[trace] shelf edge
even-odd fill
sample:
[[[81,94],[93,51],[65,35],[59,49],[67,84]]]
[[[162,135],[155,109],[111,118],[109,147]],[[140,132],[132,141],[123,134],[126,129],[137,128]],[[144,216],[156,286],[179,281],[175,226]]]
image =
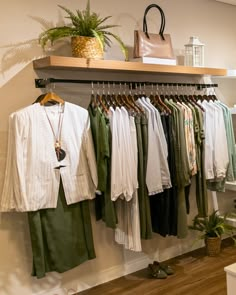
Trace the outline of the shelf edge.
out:
[[[71,70],[80,69],[87,69],[91,70],[100,71],[107,70],[105,71],[126,72],[134,72],[157,73],[169,74],[196,75],[224,76],[227,75],[227,70],[225,69],[214,68],[192,67],[169,65],[145,64],[140,62],[129,62],[114,60],[98,60],[79,58],[70,57],[54,56],[48,56],[33,61],[33,66],[35,70],[40,69],[73,69]]]

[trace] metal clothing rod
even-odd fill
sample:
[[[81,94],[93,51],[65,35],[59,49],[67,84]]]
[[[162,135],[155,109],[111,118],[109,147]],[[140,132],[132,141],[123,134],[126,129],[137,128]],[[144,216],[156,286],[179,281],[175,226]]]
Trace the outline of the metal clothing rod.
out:
[[[218,84],[209,84],[189,83],[181,83],[163,82],[159,82],[141,81],[143,82],[137,81],[138,82],[132,81],[114,81],[94,80],[83,80],[63,79],[51,78],[41,79],[37,78],[39,79],[35,79],[35,87],[38,88],[45,88],[48,84],[53,83],[66,83],[87,84],[95,83],[104,84],[109,84],[124,85],[124,84],[128,85],[128,86],[133,89],[138,87],[136,86],[144,85],[149,86],[147,85],[170,86],[174,86],[174,87],[178,86],[195,87],[199,90],[203,88],[218,87]]]

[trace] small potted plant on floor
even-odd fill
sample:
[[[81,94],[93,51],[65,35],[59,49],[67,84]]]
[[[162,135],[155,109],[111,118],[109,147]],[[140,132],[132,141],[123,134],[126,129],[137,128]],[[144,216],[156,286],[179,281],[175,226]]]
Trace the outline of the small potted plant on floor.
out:
[[[102,59],[105,45],[109,47],[111,46],[111,37],[115,39],[118,42],[126,60],[128,60],[128,53],[127,49],[125,45],[119,36],[108,30],[118,25],[108,25],[104,24],[111,16],[103,17],[105,18],[100,17],[97,13],[91,12],[90,7],[90,1],[88,0],[86,8],[84,11],[76,10],[76,14],[69,9],[63,6],[59,5],[58,6],[67,13],[66,19],[70,19],[71,23],[65,26],[60,26],[51,28],[43,32],[39,36],[39,41],[42,47],[44,48],[48,41],[53,45],[55,41],[67,37],[71,37],[72,56],[77,57],[97,59]]]
[[[192,222],[192,225],[189,226],[189,229],[197,231],[201,232],[200,233],[199,239],[204,239],[206,247],[207,253],[210,256],[215,256],[219,254],[220,253],[221,245],[221,239],[223,234],[229,235],[234,241],[235,242],[234,234],[236,233],[236,228],[228,223],[226,217],[227,219],[227,215],[226,213],[223,217],[219,215],[217,210],[214,210],[209,216],[205,217],[203,217],[195,216]]]

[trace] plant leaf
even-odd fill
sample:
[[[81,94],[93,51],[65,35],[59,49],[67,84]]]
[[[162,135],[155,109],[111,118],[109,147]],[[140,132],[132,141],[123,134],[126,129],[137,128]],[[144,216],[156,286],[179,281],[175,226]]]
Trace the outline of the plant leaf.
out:
[[[119,44],[124,55],[126,62],[128,59],[128,51],[125,45],[119,36],[114,34],[110,32],[104,31],[102,31],[104,35],[108,35],[113,37]]]
[[[78,26],[78,19],[77,17],[72,11],[65,7],[61,5],[58,5],[58,7],[59,7],[66,12],[69,16],[67,17],[65,17],[71,19],[72,23],[75,27]]]
[[[103,51],[104,49],[104,38],[103,40],[102,35],[99,34],[99,33],[92,29],[92,31],[94,35],[94,37],[96,37],[102,49]]]
[[[108,17],[101,18],[98,22],[98,26],[103,23],[110,18],[112,17],[110,16],[106,16]]]
[[[40,45],[44,48],[47,42],[50,41],[52,45],[53,45],[56,40],[66,37],[75,36],[76,34],[76,30],[70,27],[64,26],[62,27],[57,27],[49,29],[39,35],[39,41]]]

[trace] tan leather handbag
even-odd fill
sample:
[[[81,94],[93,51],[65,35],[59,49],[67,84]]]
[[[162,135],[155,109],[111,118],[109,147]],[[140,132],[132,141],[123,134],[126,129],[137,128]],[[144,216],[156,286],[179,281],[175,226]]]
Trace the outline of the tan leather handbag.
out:
[[[163,11],[160,6],[154,4],[150,4],[145,10],[143,20],[143,31],[139,30],[134,30],[134,57],[142,57],[146,56],[148,57],[167,58],[171,59],[175,58],[172,46],[171,38],[169,34],[164,34],[165,24],[165,16]],[[161,17],[161,23],[160,27],[159,34],[149,33],[148,32],[146,17],[148,12],[152,8],[156,8],[160,11]]]

